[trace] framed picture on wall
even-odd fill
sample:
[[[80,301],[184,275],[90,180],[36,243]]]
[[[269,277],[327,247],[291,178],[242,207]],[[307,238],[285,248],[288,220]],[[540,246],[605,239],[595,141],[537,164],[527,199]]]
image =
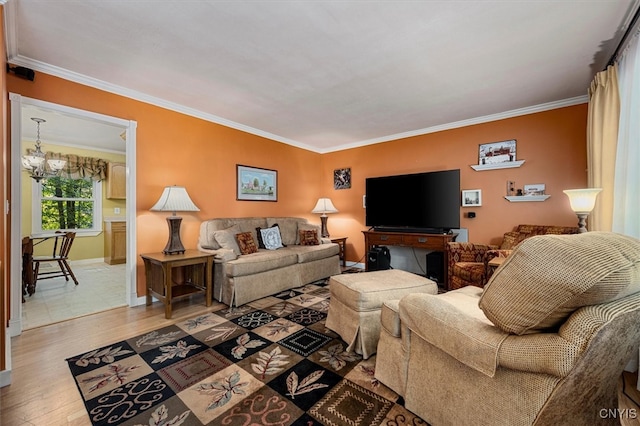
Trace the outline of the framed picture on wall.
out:
[[[277,170],[264,169],[242,165],[237,165],[237,200],[254,201],[277,201]]]
[[[482,206],[481,197],[481,189],[475,189],[471,190],[462,190],[462,207]]]
[[[339,189],[347,189],[351,188],[351,168],[343,168],[334,170],[334,189],[338,190]]]

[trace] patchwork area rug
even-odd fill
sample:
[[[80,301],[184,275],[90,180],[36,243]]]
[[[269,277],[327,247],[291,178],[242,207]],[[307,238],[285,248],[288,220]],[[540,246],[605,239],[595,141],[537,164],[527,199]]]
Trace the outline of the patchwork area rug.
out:
[[[213,306],[209,313],[67,359],[93,425],[351,425],[426,425],[424,421],[404,409],[397,395],[374,379],[375,357],[365,360],[355,354],[345,352],[346,345],[338,335],[324,326],[329,302],[329,291],[325,280],[231,309],[224,305]]]

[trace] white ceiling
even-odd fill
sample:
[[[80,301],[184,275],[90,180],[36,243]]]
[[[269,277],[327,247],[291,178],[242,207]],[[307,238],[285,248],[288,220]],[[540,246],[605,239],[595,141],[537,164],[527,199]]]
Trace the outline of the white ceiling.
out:
[[[638,5],[640,0],[402,1],[272,1],[26,0],[8,0],[5,10],[9,61],[40,71],[111,91],[314,151],[325,152],[583,102],[594,73],[605,68]]]

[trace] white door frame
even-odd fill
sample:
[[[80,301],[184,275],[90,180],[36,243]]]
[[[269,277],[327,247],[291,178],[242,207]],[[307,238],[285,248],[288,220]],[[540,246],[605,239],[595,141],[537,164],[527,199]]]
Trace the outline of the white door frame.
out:
[[[126,237],[126,303],[130,306],[137,306],[140,302],[137,296],[136,275],[135,269],[136,265],[136,175],[135,171],[136,159],[136,132],[137,122],[100,114],[26,97],[10,92],[11,112],[11,158],[10,162],[11,178],[11,197],[8,210],[12,211],[12,217],[10,233],[11,255],[11,273],[10,277],[11,289],[11,317],[9,321],[9,336],[18,336],[22,331],[22,279],[21,275],[22,263],[21,256],[22,220],[20,212],[21,200],[21,172],[22,106],[29,105],[112,125],[122,126],[126,133],[126,198],[127,202],[126,215],[127,230]]]

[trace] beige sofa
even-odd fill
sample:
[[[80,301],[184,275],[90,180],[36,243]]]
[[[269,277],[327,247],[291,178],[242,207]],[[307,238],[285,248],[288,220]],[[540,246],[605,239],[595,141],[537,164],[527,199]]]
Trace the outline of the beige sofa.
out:
[[[198,246],[198,250],[215,254],[213,292],[216,299],[230,306],[239,306],[255,300],[341,273],[339,255],[339,246],[327,239],[319,238],[319,227],[308,223],[306,219],[291,217],[251,217],[249,218],[218,218],[205,221],[201,225]],[[237,234],[250,232],[254,241],[258,241],[259,229],[272,228],[274,224],[278,226],[284,247],[273,250],[261,248],[255,253],[241,254],[237,239]],[[319,245],[300,245],[300,231],[313,231],[317,230]]]
[[[404,397],[407,408],[432,425],[589,425],[617,423],[611,414],[618,408],[617,383],[626,364],[637,355],[640,342],[640,240],[612,233],[591,232],[577,235],[536,236],[524,240],[495,272],[484,289],[468,286],[440,295],[413,294],[383,305],[375,377]]]

